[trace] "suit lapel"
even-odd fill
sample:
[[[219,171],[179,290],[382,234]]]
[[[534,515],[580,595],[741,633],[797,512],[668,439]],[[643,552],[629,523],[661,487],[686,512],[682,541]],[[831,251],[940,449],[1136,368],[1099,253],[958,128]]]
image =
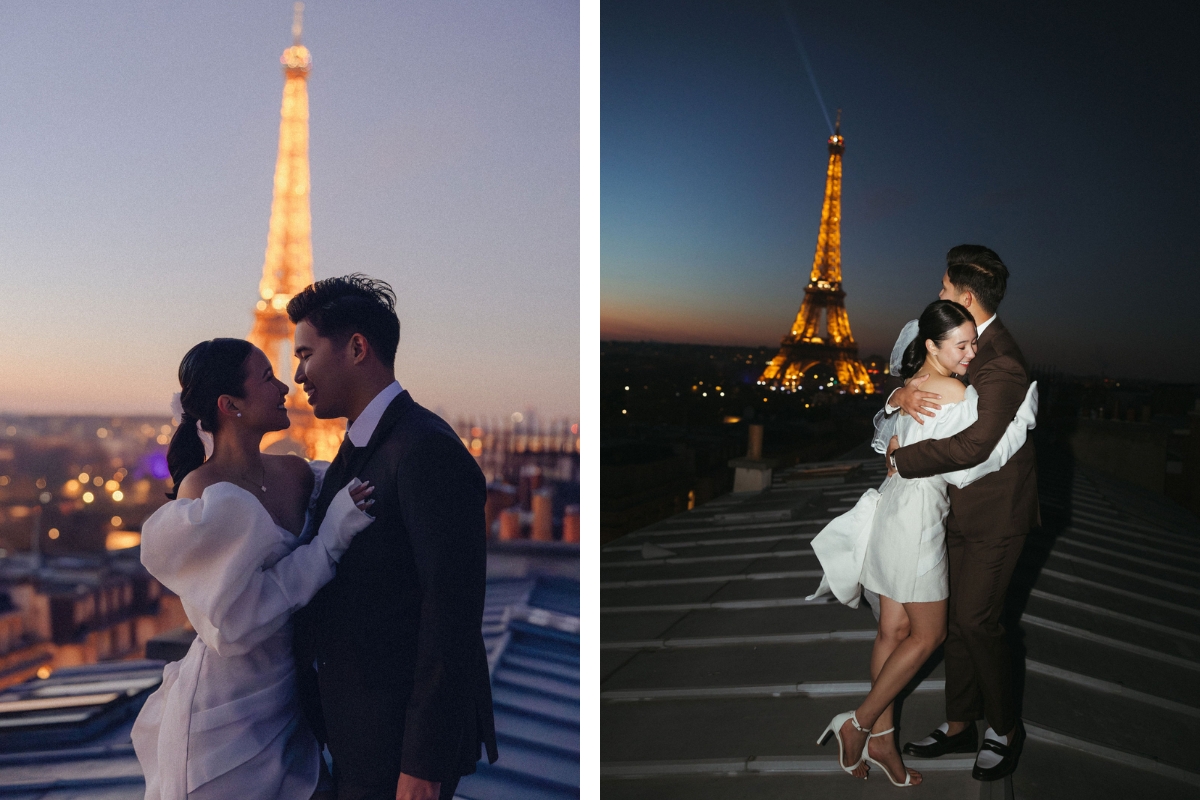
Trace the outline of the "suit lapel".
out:
[[[405,389],[392,401],[382,415],[367,445],[361,448],[357,448],[346,472],[347,477],[356,475],[367,462],[380,445],[388,436],[391,430],[402,416],[416,403]]]
[[[316,525],[320,525],[335,495],[352,477],[356,476],[405,412],[415,404],[408,392],[404,391],[390,403],[382,416],[366,446],[356,448],[343,467],[335,472],[332,465],[317,501],[314,518]]]

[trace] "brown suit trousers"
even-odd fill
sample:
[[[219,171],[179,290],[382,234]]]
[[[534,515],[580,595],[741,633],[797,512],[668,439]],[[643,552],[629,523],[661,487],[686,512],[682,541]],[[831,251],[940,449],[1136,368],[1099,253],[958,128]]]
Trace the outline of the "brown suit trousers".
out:
[[[1001,618],[1010,581],[1030,527],[1040,524],[1034,446],[1031,438],[1004,467],[963,489],[949,488],[950,509],[946,534],[949,572],[948,635],[945,643],[947,720],[967,723],[983,717],[996,732],[1006,735],[1017,722],[1012,685],[1013,666],[1007,636]],[[970,382],[979,394],[979,420],[952,438],[926,440],[895,451],[898,472],[905,478],[919,478],[971,467],[986,460],[1020,407],[1029,386],[1028,367],[1011,334],[997,317],[980,337],[977,354],[967,371]]]

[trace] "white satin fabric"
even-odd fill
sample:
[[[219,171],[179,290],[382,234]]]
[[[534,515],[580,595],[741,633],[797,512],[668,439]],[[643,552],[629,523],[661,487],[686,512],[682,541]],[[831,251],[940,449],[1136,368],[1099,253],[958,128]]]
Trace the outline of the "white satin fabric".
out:
[[[987,460],[972,468],[924,478],[906,479],[896,474],[886,479],[879,490],[868,489],[852,509],[831,521],[811,542],[824,571],[821,584],[810,600],[830,592],[843,604],[857,608],[863,588],[899,602],[930,602],[949,598],[948,574],[945,556],[945,519],[949,509],[947,490],[951,484],[961,488],[1001,468],[1025,443],[1029,430],[1035,427],[1038,402],[1037,384],[1033,381],[1015,417]],[[969,386],[962,402],[943,405],[933,418],[925,418],[924,426],[901,414],[895,426],[902,447],[926,439],[947,438],[964,430],[978,419],[978,392]]]
[[[153,576],[179,597],[197,636],[184,659],[165,666],[163,683],[147,700],[132,729],[133,746],[146,776],[146,800],[309,798],[317,785],[319,750],[296,701],[290,617],[334,576],[335,565],[356,533],[373,520],[354,506],[347,487],[340,491],[318,532],[309,543],[278,526],[254,495],[231,483],[223,482],[207,487],[199,499],[175,499],[159,509],[142,526],[141,560]],[[316,497],[326,464],[314,465],[317,478]]]

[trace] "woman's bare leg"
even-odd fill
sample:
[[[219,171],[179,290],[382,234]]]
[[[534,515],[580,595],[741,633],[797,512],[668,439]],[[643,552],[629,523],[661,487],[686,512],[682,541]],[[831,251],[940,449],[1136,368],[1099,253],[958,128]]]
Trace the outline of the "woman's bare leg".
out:
[[[902,611],[909,626],[908,635],[899,642],[876,672],[873,658],[873,683],[871,692],[855,714],[862,725],[870,724],[874,733],[892,728],[894,699],[946,637],[946,601],[901,604],[881,596],[881,631],[883,626],[885,608],[889,609],[891,619],[897,619],[897,609]],[[904,776],[903,762],[896,748],[894,735],[889,735],[871,739],[869,753],[872,758],[884,764],[894,777]],[[909,769],[914,783],[921,782],[920,773]]]
[[[887,657],[874,680],[871,692],[856,712],[860,724],[872,725],[913,677],[929,657],[944,640],[946,633],[946,601],[901,604],[880,596],[881,609],[880,630],[884,631],[884,610],[890,608],[894,619],[901,613],[907,624],[907,634],[895,647]]]
[[[880,618],[871,657],[870,671],[873,686],[885,664],[895,650],[910,634],[911,625],[904,606],[880,595]],[[849,722],[842,728],[842,736],[847,749],[845,754],[851,764],[862,751],[868,734],[856,730]],[[890,704],[874,724],[862,717],[861,708],[856,714],[860,724],[871,727],[872,731],[886,730],[891,724],[892,710]],[[870,769],[864,764],[852,773],[857,777],[864,777]]]

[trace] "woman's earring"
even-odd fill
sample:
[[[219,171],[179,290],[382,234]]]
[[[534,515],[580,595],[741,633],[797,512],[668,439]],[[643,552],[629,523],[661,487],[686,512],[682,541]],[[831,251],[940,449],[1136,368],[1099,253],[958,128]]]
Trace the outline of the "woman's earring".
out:
[[[242,413],[240,412],[239,411],[236,415],[238,418],[242,417]]]

